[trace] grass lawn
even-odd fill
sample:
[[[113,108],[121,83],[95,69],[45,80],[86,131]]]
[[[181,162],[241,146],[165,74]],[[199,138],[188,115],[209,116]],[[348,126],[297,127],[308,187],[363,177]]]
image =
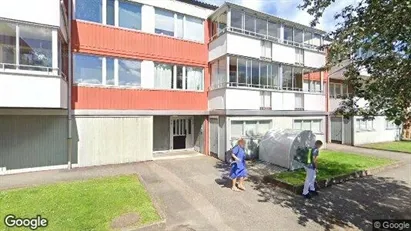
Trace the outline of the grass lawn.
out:
[[[398,141],[396,142],[389,142],[377,143],[362,145],[365,147],[378,149],[392,151],[396,151],[408,153],[411,153],[411,141]]]
[[[355,171],[364,170],[377,167],[383,166],[389,164],[394,163],[394,161],[389,159],[380,158],[349,153],[340,152],[325,150],[321,150],[318,159],[318,167],[317,180],[327,179],[333,177],[351,173]],[[304,184],[306,174],[304,169],[298,169],[300,170],[277,173],[272,176],[277,179],[288,183],[294,185],[299,185]]]
[[[48,225],[44,230],[110,230],[110,226],[113,219],[123,214],[133,212],[138,214],[140,219],[137,226],[154,222],[160,220],[160,217],[155,209],[149,196],[145,189],[136,176],[119,176],[117,177],[112,177],[89,180],[55,184],[30,188],[0,191],[0,216],[3,220],[7,214],[13,214],[20,218],[31,218],[40,215],[48,220]],[[0,224],[0,230],[8,230],[3,221]],[[19,230],[28,230],[20,228]]]

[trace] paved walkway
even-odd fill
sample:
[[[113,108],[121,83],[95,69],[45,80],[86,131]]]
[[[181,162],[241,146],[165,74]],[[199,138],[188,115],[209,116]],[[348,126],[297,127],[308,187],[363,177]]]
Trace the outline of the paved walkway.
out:
[[[299,196],[290,195],[282,191],[260,183],[257,176],[260,171],[268,171],[264,168],[256,168],[247,185],[249,190],[239,193],[229,190],[229,183],[224,177],[227,173],[227,167],[219,161],[210,157],[203,156],[184,159],[166,160],[142,163],[67,170],[61,170],[14,175],[0,176],[0,189],[33,185],[106,176],[137,173],[141,175],[147,184],[148,191],[159,199],[161,206],[167,215],[167,230],[239,230],[334,230],[359,230],[370,229],[371,220],[377,218],[411,218],[411,174],[406,175],[411,169],[411,164],[376,175],[338,185],[322,190],[321,195],[310,201],[305,201]],[[334,148],[346,148],[337,146]],[[278,169],[269,169],[273,171]]]

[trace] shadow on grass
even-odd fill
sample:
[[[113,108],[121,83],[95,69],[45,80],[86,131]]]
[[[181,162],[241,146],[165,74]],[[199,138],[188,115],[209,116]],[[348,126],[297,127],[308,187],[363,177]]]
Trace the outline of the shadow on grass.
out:
[[[368,230],[372,228],[371,223],[373,219],[411,219],[411,188],[406,186],[406,182],[402,181],[398,181],[392,178],[369,176],[326,188],[320,190],[320,195],[310,200],[304,200],[301,196],[295,195],[269,184],[265,184],[262,180],[263,175],[267,173],[260,171],[253,170],[248,179],[254,190],[258,191],[259,199],[258,201],[262,203],[272,203],[292,210],[298,217],[298,221],[300,225],[305,226],[311,220],[323,226],[325,230],[330,230],[337,226],[342,227],[347,229],[356,227],[363,230]],[[224,175],[228,174],[229,170],[229,166],[221,162],[214,166]],[[225,178],[217,180],[219,184],[225,187],[230,186],[229,179]],[[330,174],[344,167],[340,165],[331,167]]]

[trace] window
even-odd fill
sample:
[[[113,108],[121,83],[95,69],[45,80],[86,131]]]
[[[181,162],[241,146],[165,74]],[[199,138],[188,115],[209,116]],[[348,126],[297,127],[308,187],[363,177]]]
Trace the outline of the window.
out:
[[[271,92],[267,91],[261,91],[260,94],[260,106],[261,104],[260,108],[263,109],[271,109]]]
[[[102,23],[102,0],[76,0],[75,3],[75,15],[76,19],[84,20],[93,22]]]
[[[241,32],[243,27],[243,12],[238,10],[232,9],[231,10],[231,27],[238,29],[235,31],[237,31]]]
[[[184,34],[184,38],[190,40],[202,42],[204,41],[204,30],[203,21],[204,20],[189,16],[186,16],[186,30]]]
[[[121,27],[138,30],[141,30],[141,5],[139,4],[134,3],[120,0],[119,3],[119,26]]]
[[[274,88],[278,88],[280,86],[279,79],[279,75],[278,77],[279,71],[279,65],[277,64],[272,64],[272,70],[270,73],[270,68],[269,71],[269,77],[271,73],[271,76],[272,81],[271,81],[273,89]]]
[[[218,82],[221,86],[222,85],[227,82],[227,62],[226,57],[224,57],[219,60],[218,61],[218,71],[217,76]]]
[[[156,8],[155,11],[155,33],[160,34],[171,36],[174,36],[174,13],[172,12]]]
[[[304,53],[303,49],[295,48],[295,63],[300,65],[304,65]]]
[[[276,23],[272,22],[268,22],[268,34],[269,38],[279,38],[280,25]]]
[[[302,130],[310,130],[314,133],[322,133],[322,120],[320,119],[314,119],[312,120],[294,120],[293,124],[293,128],[295,129]]]
[[[313,43],[314,46],[318,46],[317,47],[322,45],[321,42],[321,35],[317,34],[314,34]]]
[[[284,26],[284,40],[289,41],[291,41],[292,43],[293,39],[293,29],[292,27]]]
[[[114,76],[115,71],[114,66],[115,59],[113,58],[106,58],[106,84],[109,85],[115,85]]]
[[[245,14],[245,33],[247,34],[254,35],[255,33],[255,17]]]
[[[294,42],[299,43],[297,44],[302,44],[303,42],[303,31],[299,29],[294,29]]]
[[[185,85],[188,90],[202,90],[204,89],[203,82],[204,78],[203,77],[203,70],[202,68],[186,67],[186,83]]]
[[[44,71],[46,69],[42,68],[33,67],[33,66],[44,67],[52,67],[53,54],[52,49],[52,29],[46,28],[36,27],[32,26],[20,25],[19,28],[20,33],[19,40],[19,57],[20,65],[28,65],[32,67],[23,66],[19,68],[24,69]]]
[[[263,41],[262,39],[261,44],[261,57],[271,59],[272,55],[272,43],[268,41]]]
[[[102,58],[100,57],[88,55],[80,54],[74,54],[73,60],[74,74],[74,79],[75,83],[96,84],[101,84],[103,83],[102,78]]]
[[[109,25],[115,25],[115,9],[114,4],[115,0],[107,0],[106,20],[106,24]]]
[[[230,77],[230,86],[237,86],[237,57],[230,57],[229,71]]]
[[[219,16],[218,19],[218,31],[219,33],[223,31],[226,27],[227,23],[227,12],[225,12]]]
[[[272,128],[272,121],[270,120],[252,120],[240,121],[234,120],[232,121],[231,122],[231,138],[234,139],[238,139],[242,137],[252,137],[256,138],[264,136],[266,132]]]
[[[0,21],[0,63],[4,63],[15,64],[16,62],[16,24],[4,22]],[[13,68],[15,67],[11,67],[9,68]],[[6,67],[7,69],[7,64]]]
[[[283,65],[282,69],[283,77],[283,88],[285,88],[287,90],[291,90],[292,88],[292,77],[293,79],[292,72],[292,67]]]
[[[302,90],[303,86],[302,81],[303,81],[302,76],[302,68],[293,68],[293,89],[296,90]]]
[[[367,120],[361,119],[357,119],[356,122],[356,126],[357,132],[364,131],[373,131],[374,129],[374,125],[373,121],[375,120]]]
[[[302,94],[297,94],[296,92],[295,97],[295,105],[294,109],[297,110],[304,110],[304,95]]]
[[[177,14],[176,29],[176,37],[179,38],[184,38],[184,26],[183,19],[184,21],[184,16],[180,14]]]
[[[238,82],[239,86],[246,86],[247,81],[246,74],[246,59],[242,58],[238,58]]]
[[[251,79],[252,86],[257,87],[259,87],[259,62],[257,61],[252,61],[252,81]]]
[[[119,59],[118,61],[119,71],[118,75],[119,81],[119,85],[122,86],[140,86],[141,82],[141,63],[142,62],[123,59]]]
[[[268,87],[269,83],[268,82],[268,68],[269,64],[267,63],[261,62],[260,65],[260,87],[264,87],[264,88]]]
[[[335,87],[335,97],[337,98],[341,98],[342,86],[341,84],[336,84],[334,85]]]
[[[176,66],[176,86],[173,88],[178,89],[183,89],[183,66]]]
[[[172,89],[173,85],[173,65],[164,64],[156,63],[155,66],[155,72],[154,83],[154,87],[158,89]]]
[[[257,36],[264,38],[267,36],[267,21],[262,19],[257,18],[256,21],[256,28]]]
[[[398,126],[392,121],[388,121],[390,120],[386,119],[386,130],[398,129]]]
[[[313,36],[311,32],[305,32],[304,35],[304,42],[305,46],[309,48],[313,46],[310,46],[313,44],[312,37]]]

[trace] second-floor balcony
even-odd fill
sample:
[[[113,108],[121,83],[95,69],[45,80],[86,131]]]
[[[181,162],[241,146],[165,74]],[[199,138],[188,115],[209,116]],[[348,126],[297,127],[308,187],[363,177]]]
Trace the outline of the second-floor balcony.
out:
[[[63,53],[64,39],[59,35],[58,28],[53,27],[41,26],[14,21],[0,20],[0,107],[27,108],[67,108],[67,80],[66,76],[62,70],[67,70],[67,55]]]

